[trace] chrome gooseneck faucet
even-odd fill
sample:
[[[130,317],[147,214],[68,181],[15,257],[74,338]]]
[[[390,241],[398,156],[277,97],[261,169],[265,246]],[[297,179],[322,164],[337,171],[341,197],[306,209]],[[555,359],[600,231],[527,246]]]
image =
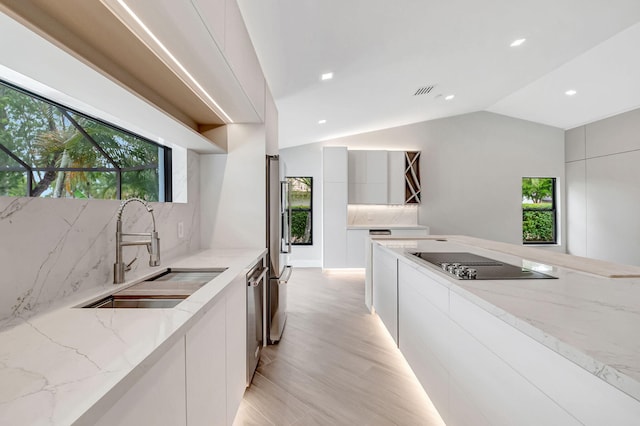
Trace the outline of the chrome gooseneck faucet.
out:
[[[124,283],[125,272],[131,270],[131,266],[138,258],[134,258],[129,264],[124,264],[122,250],[124,246],[142,245],[146,245],[148,251],[150,256],[149,263],[150,266],[160,266],[160,242],[156,228],[155,219],[151,205],[139,198],[130,198],[122,201],[117,213],[116,236],[116,260],[114,266],[114,284]],[[134,201],[142,203],[151,215],[153,224],[153,230],[149,233],[122,233],[122,216],[125,206]],[[147,239],[127,241],[122,240],[125,237],[145,237]]]

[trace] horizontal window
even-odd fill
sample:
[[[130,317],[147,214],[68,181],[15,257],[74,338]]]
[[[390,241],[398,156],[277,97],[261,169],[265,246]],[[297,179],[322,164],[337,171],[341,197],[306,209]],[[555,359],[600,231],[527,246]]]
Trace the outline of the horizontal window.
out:
[[[137,197],[150,201],[171,201],[171,149],[94,118],[90,117],[0,80],[0,195],[63,198],[85,198],[118,199]]]

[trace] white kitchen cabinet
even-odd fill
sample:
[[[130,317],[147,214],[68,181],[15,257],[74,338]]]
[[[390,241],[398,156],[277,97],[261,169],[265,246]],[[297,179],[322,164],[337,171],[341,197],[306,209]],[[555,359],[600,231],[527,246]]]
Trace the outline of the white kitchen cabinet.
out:
[[[107,426],[120,425],[124,426],[155,425],[177,426],[186,424],[185,377],[185,337],[181,338],[146,371],[140,378],[105,414],[95,425],[100,426]]]
[[[387,180],[388,170],[387,151],[375,151],[348,151],[348,173],[349,195],[348,200],[349,204],[387,204],[388,197]]]
[[[376,312],[382,321],[395,342],[398,343],[398,319],[397,260],[395,256],[376,244],[373,251],[373,305]]]
[[[246,298],[246,277],[242,275],[236,278],[225,290],[226,302],[225,339],[226,353],[226,396],[227,424],[231,425],[234,419],[244,394],[246,386],[247,375],[246,352],[247,337],[246,318],[247,313]],[[218,424],[211,421],[209,424]]]
[[[186,334],[186,378],[187,424],[192,425],[212,424],[221,425],[227,424],[227,391],[225,386],[226,380],[226,356],[225,345],[221,344],[225,341],[225,319],[226,315],[225,300],[222,296]]]
[[[323,147],[323,154],[323,268],[344,268],[347,264],[347,169],[348,160],[346,147]]]
[[[402,205],[406,203],[405,158],[407,154],[403,151],[363,150],[350,150],[348,162],[349,204],[381,204]]]

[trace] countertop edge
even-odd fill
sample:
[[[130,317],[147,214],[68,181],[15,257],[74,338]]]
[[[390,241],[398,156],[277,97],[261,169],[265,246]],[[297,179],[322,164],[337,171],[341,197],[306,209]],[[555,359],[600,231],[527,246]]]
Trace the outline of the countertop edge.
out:
[[[357,230],[380,229],[395,229],[402,230],[400,229],[413,230],[428,230],[430,226],[420,225],[404,225],[398,224],[394,225],[384,224],[380,225],[372,224],[365,224],[361,225],[347,225],[347,230]]]

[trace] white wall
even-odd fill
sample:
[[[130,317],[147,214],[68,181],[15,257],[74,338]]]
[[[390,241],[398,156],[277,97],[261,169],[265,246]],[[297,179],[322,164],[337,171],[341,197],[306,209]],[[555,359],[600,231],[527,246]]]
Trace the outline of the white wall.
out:
[[[423,186],[423,200],[419,208],[418,224],[430,226],[432,234],[463,234],[521,245],[521,178],[528,176],[546,176],[558,178],[561,224],[561,245],[550,249],[564,251],[564,222],[562,212],[564,205],[564,133],[561,129],[487,112],[479,112],[366,133],[293,148],[280,150],[284,158],[295,158],[297,171],[304,174],[319,173],[321,168],[320,146],[345,146],[351,149],[421,150],[421,178]],[[322,211],[322,206],[315,202],[314,215]]]
[[[567,247],[569,253],[582,256],[627,264],[640,265],[640,166],[640,109],[632,111],[572,129],[565,133],[566,154],[568,242]]]
[[[281,162],[285,163],[287,176],[292,177],[313,177],[312,198],[312,240],[313,244],[309,246],[293,245],[289,261],[291,265],[299,267],[321,267],[322,251],[322,225],[323,221],[322,208],[322,193],[323,189],[322,174],[322,144],[316,143],[292,148],[282,149],[279,153]]]
[[[266,248],[266,242],[266,185],[265,166],[266,162],[265,141],[265,127],[261,124],[231,124],[218,129],[219,137],[227,138],[228,155],[200,155],[201,242],[202,248]]]

